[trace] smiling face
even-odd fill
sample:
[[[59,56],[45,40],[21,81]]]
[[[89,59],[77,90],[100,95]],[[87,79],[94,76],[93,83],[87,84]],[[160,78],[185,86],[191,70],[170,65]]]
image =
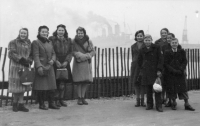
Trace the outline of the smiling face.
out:
[[[166,30],[162,30],[161,33],[161,38],[166,39],[167,38],[167,34],[168,34]]]
[[[136,38],[138,42],[142,42],[144,39],[144,37],[142,33],[138,33],[140,34],[137,34]]]
[[[79,30],[78,29],[77,35],[79,39],[82,39],[84,36],[84,32]]]
[[[49,29],[43,28],[42,28],[39,34],[40,34],[41,37],[47,38],[49,33],[48,30]]]
[[[152,39],[148,37],[149,38],[145,38],[144,40],[144,44],[145,42],[146,47],[150,47],[152,42]]]
[[[21,29],[19,35],[21,39],[26,39],[28,35],[28,32],[27,31],[22,29],[22,31]]]
[[[57,30],[57,35],[61,37],[64,36],[65,33],[65,29],[63,27],[59,27]]]
[[[173,39],[170,44],[173,49],[176,49],[178,47],[178,43],[179,44],[177,39]]]
[[[167,35],[167,42],[170,43],[171,43],[172,37],[173,39],[172,35]]]

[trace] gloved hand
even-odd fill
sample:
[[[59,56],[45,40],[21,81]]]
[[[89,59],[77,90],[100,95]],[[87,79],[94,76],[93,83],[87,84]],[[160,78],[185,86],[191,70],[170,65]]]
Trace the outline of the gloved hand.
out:
[[[40,76],[43,76],[44,75],[43,71],[43,68],[41,67],[40,66],[37,70]]]
[[[63,61],[62,67],[65,68],[67,66],[68,62],[66,60],[64,63]]]
[[[56,65],[59,69],[61,67],[61,63],[58,61],[56,61]]]
[[[157,71],[157,76],[160,77],[162,76],[162,73],[159,71]]]
[[[27,60],[27,58],[26,60],[23,56],[19,61],[20,64],[26,67],[29,67],[29,62]]]
[[[48,63],[51,65],[53,65],[54,61],[52,60],[51,59]]]

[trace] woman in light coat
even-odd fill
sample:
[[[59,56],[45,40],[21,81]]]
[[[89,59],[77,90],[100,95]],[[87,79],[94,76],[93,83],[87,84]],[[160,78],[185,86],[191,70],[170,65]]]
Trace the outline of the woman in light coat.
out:
[[[8,51],[9,49],[8,55],[10,59],[10,63],[9,80],[8,92],[11,93],[13,93],[13,99],[14,97],[13,104],[13,110],[14,112],[21,111],[27,112],[29,111],[28,109],[24,107],[23,100],[25,90],[26,91],[30,91],[31,89],[31,87],[29,86],[25,86],[20,82],[20,78],[18,73],[20,69],[24,69],[26,67],[30,67],[28,66],[32,63],[32,59],[30,55],[31,53],[31,43],[29,39],[28,38],[28,30],[27,28],[23,28],[21,29],[20,29],[18,37],[10,42],[8,46]]]
[[[77,104],[80,105],[87,105],[88,103],[85,99],[85,94],[87,87],[87,85],[92,83],[93,82],[92,69],[92,65],[91,61],[93,56],[95,55],[95,51],[93,47],[93,43],[89,40],[89,38],[86,33],[86,31],[84,28],[80,27],[76,30],[76,35],[74,40],[73,41],[73,53],[74,59],[72,73],[74,83],[77,84],[78,101]]]

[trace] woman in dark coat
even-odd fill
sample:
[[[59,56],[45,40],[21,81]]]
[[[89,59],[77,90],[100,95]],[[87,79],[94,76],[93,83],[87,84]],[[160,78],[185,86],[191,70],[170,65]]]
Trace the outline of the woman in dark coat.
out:
[[[32,90],[30,86],[25,86],[20,82],[20,78],[18,73],[20,69],[23,69],[27,67],[32,63],[31,50],[31,43],[29,39],[28,38],[28,30],[27,28],[23,28],[21,29],[20,29],[18,37],[10,42],[8,46],[8,51],[9,49],[8,55],[10,59],[10,63],[9,80],[8,92],[11,93],[13,93],[13,110],[14,112],[21,111],[27,112],[30,111],[26,108],[24,106],[23,102],[24,92]]]
[[[54,97],[55,93],[54,91],[56,88],[56,84],[55,75],[53,67],[53,63],[55,62],[56,58],[56,57],[51,41],[50,42],[47,38],[49,33],[49,28],[46,26],[40,26],[38,30],[38,34],[37,37],[38,39],[33,41],[32,45],[34,64],[36,72],[35,73],[35,79],[33,85],[33,90],[36,90],[38,95],[39,107],[41,109],[45,110],[49,109],[45,106],[44,101],[44,97],[46,93],[47,95],[47,96],[49,104],[49,108],[54,109],[60,109],[54,103]]]
[[[188,101],[189,98],[187,92],[185,76],[184,72],[186,68],[187,63],[186,54],[184,50],[182,49],[178,49],[178,39],[174,38],[171,42],[171,50],[167,50],[165,53],[164,60],[166,76],[165,74],[165,80],[167,84],[167,92],[169,93],[170,97],[172,100],[172,104],[171,106],[173,110],[176,110],[176,104],[177,106],[176,100],[178,94],[179,98],[180,99],[184,99],[185,103],[185,110],[189,110],[193,111],[196,110],[192,108]]]
[[[164,50],[166,47],[167,45],[168,47],[167,36],[169,32],[170,31],[166,28],[162,28],[164,29],[161,29],[160,34],[161,38],[155,41],[155,44],[160,46],[162,52],[163,54],[165,50]],[[161,79],[163,87],[164,91],[163,89],[162,96],[162,103],[165,104],[166,104],[165,92],[166,94],[165,89],[164,76],[162,76]],[[164,70],[163,68],[163,72],[164,74]]]
[[[145,86],[147,91],[147,106],[146,110],[154,109],[153,108],[153,85],[157,77],[161,77],[161,72],[163,68],[163,58],[162,56],[160,47],[152,43],[152,37],[149,35],[145,35],[144,39],[145,47],[143,47],[140,51],[138,58],[138,64],[140,68],[140,75],[142,79],[141,82],[141,84]],[[157,111],[162,112],[163,112],[162,108],[161,93],[159,93],[155,92],[155,96],[156,106]]]
[[[92,65],[92,58],[95,54],[95,49],[94,51],[93,43],[89,40],[89,36],[86,34],[86,30],[84,28],[80,27],[76,30],[76,35],[74,40],[73,41],[73,53],[74,59],[72,73],[74,83],[77,84],[77,88],[78,100],[77,104],[80,105],[86,105],[88,104],[86,100],[85,99],[85,94],[88,84],[90,84],[93,82]]]
[[[140,69],[138,63],[138,57],[140,49],[144,47],[145,46],[143,41],[144,39],[144,34],[143,30],[140,30],[135,33],[135,39],[136,43],[135,43],[131,46],[132,58],[131,68],[130,83],[134,85],[134,87],[136,95],[136,103],[135,107],[137,107],[141,106],[146,107],[145,103],[144,102],[144,86],[141,85],[141,81],[139,80],[137,80],[139,75]],[[141,99],[140,97],[141,95]]]
[[[66,68],[68,71],[68,80],[61,80],[57,79],[56,81],[57,85],[56,104],[59,107],[63,106],[67,107],[67,105],[63,100],[65,89],[66,82],[67,83],[71,83],[72,81],[72,77],[70,63],[72,59],[72,43],[71,38],[68,37],[68,32],[67,34],[66,26],[61,24],[59,25],[58,25],[56,30],[53,34],[53,36],[49,37],[49,40],[51,40],[54,48],[54,50],[56,54],[56,60],[54,66],[55,73],[56,75],[56,70],[62,68]]]
[[[166,28],[162,28],[164,29],[161,29],[160,34],[161,38],[155,41],[155,44],[160,46],[162,49],[163,46],[168,44],[167,40],[167,36],[169,32],[170,31]]]

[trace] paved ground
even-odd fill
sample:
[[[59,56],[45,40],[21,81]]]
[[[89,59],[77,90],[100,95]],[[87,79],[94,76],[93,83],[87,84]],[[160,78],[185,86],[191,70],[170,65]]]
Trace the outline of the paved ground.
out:
[[[190,91],[189,93],[191,105],[197,110],[193,112],[189,111],[185,111],[183,106],[184,102],[178,100],[178,105],[176,111],[163,107],[165,112],[160,113],[155,110],[150,110],[148,111],[141,107],[138,108],[134,107],[135,101],[135,96],[131,97],[127,97],[113,98],[109,99],[107,98],[103,98],[99,100],[88,100],[89,105],[85,106],[85,105],[81,106],[77,105],[75,101],[66,101],[70,105],[66,108],[62,108],[59,110],[50,110],[46,111],[38,109],[38,105],[30,105],[26,106],[31,110],[27,113],[19,112],[16,113],[11,111],[11,106],[0,108],[0,126],[200,126],[200,91]]]

